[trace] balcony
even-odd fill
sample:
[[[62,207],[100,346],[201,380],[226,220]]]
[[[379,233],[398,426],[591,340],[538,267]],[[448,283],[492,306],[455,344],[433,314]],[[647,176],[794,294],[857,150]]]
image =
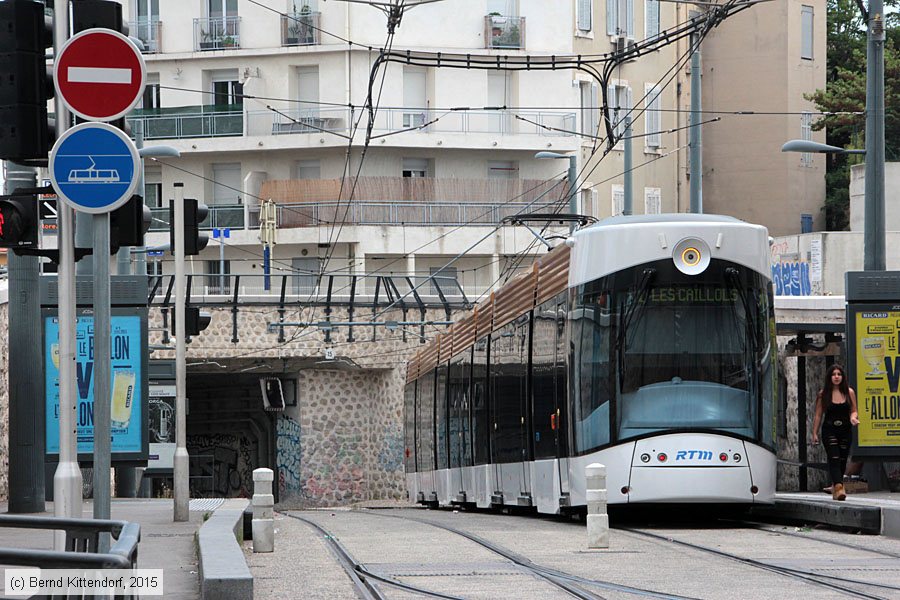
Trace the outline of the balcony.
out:
[[[344,223],[350,225],[399,225],[424,226],[495,225],[506,217],[525,212],[546,212],[567,197],[563,186],[557,181],[514,179],[485,179],[481,180],[385,177],[360,177],[355,182],[351,179],[342,188],[340,179],[320,179],[268,181],[263,186],[259,196],[275,199],[277,206],[279,227],[300,227]],[[258,226],[259,206],[250,205],[249,228]],[[345,196],[349,189],[354,189],[353,201],[349,203]]]
[[[509,111],[505,110],[485,111],[437,111],[425,109],[397,108],[379,108],[373,130],[380,132],[391,132],[414,128],[425,133],[489,133],[535,135],[550,137],[569,136],[575,135],[576,113],[536,111]]]
[[[229,49],[235,49],[240,47],[240,17],[233,16],[229,17],[221,17],[194,19],[194,51],[205,51]]]
[[[144,140],[155,139],[174,139],[237,136],[243,135],[244,121],[243,107],[239,104],[231,105],[204,105],[155,109],[138,109],[131,112],[127,118],[133,132],[137,131],[137,127],[143,127]]]
[[[489,49],[525,49],[525,17],[519,17],[492,15],[485,16],[485,47]]]
[[[279,109],[281,110],[251,111],[247,114],[248,124],[247,131],[248,135],[257,135],[314,134],[332,132],[345,134],[351,117],[349,109]]]
[[[200,223],[201,229],[209,230],[215,227],[222,228],[245,229],[245,206],[241,204],[233,204],[231,205],[210,205],[207,217]],[[152,218],[149,232],[169,231],[169,207],[151,208]]]
[[[317,45],[321,43],[320,38],[320,19],[321,13],[317,12],[309,12],[305,13],[296,13],[281,16],[281,42],[282,46],[300,46]]]
[[[132,36],[136,37],[141,40],[144,46],[142,52],[145,54],[159,53],[161,46],[161,33],[162,23],[156,19],[144,19],[136,21],[129,22],[129,30]]]

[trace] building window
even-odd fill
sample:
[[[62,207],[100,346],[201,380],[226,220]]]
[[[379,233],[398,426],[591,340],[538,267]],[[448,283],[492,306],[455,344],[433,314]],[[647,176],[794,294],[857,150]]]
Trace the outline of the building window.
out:
[[[238,4],[237,0],[208,0],[208,14],[210,18],[234,17],[238,15],[237,4]]]
[[[428,177],[429,167],[429,159],[409,158],[402,158],[402,177],[407,178]]]
[[[320,160],[316,159],[314,160],[301,160],[294,163],[292,175],[292,179],[321,179],[321,169]]]
[[[403,93],[404,109],[402,126],[406,128],[421,127],[426,123],[427,89],[427,70],[422,67],[403,67]]]
[[[142,98],[141,108],[144,110],[159,109],[161,105],[160,86],[158,73],[147,73],[146,84]]]
[[[598,121],[598,90],[597,85],[591,82],[580,82],[580,92],[581,99],[580,103],[581,113],[581,134],[586,137],[595,138],[597,135]]]
[[[613,184],[611,187],[611,216],[619,216],[624,214],[625,195],[624,190],[624,186],[619,184]]]
[[[229,294],[231,290],[230,265],[230,261],[209,260],[206,261],[207,284],[207,293],[212,294]]]
[[[645,0],[645,37],[648,39],[652,39],[659,35],[660,31],[660,0]]]
[[[806,140],[812,140],[812,119],[813,117],[812,113],[804,112],[801,115],[801,139]],[[801,166],[809,167],[813,167],[813,158],[811,153],[806,153],[801,153]]]
[[[519,170],[517,164],[512,161],[488,161],[487,165],[488,171],[487,177],[491,179],[517,179]]]
[[[633,0],[607,0],[606,4],[607,8],[607,33],[611,36],[634,38],[634,4]]]
[[[661,188],[644,188],[644,214],[661,214]]]
[[[157,166],[146,166],[144,172],[144,203],[151,208],[163,208],[162,185],[162,177],[161,168]],[[166,203],[165,207],[169,206]],[[153,224],[158,226],[158,223]]]
[[[317,65],[310,67],[302,67],[297,69],[297,105],[300,111],[301,118],[304,116],[314,116],[318,114],[320,96],[319,91],[320,86],[319,79],[319,69]]]
[[[645,139],[645,147],[654,150],[661,148],[661,113],[660,88],[651,84],[647,84],[645,88],[645,100],[647,108],[645,115],[646,132]]]
[[[598,191],[592,187],[581,189],[581,199],[580,214],[590,216],[598,216],[598,208],[597,204],[598,198]]]
[[[211,204],[222,205],[229,205],[240,204],[241,200],[241,167],[240,163],[217,163],[212,165],[213,192]]]
[[[801,58],[811,60],[814,58],[813,42],[814,42],[814,7],[803,5],[801,8]]]
[[[429,282],[431,295],[438,295],[438,286],[440,286],[440,290],[443,295],[458,295],[458,288],[457,271],[456,267],[430,267],[430,278]]]
[[[592,31],[592,0],[578,0],[578,6],[577,4],[578,14],[577,23],[579,31],[587,33]]]
[[[308,257],[302,258],[292,258],[292,286],[294,294],[315,294],[317,289],[319,278],[321,273],[322,259],[317,257],[309,258]]]
[[[512,97],[513,83],[513,73],[506,71],[487,71],[487,97],[488,105],[494,107],[508,107],[515,104]],[[494,110],[488,117],[488,131],[496,133],[508,133],[511,129],[511,117],[508,110]]]
[[[626,118],[631,119],[632,94],[631,88],[623,83],[609,85],[607,98],[608,106],[608,115],[614,130],[614,134],[617,141],[624,134],[626,126]]]
[[[238,81],[237,71],[213,74],[211,88],[212,93],[212,105],[219,107],[230,107],[235,105],[239,106],[243,104],[243,84]]]

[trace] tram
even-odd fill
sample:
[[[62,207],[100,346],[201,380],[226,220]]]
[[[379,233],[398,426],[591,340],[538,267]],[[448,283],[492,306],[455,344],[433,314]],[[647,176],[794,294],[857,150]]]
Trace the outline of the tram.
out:
[[[409,360],[405,393],[405,458],[407,490],[411,499],[431,505],[461,504],[482,507],[525,507],[552,514],[585,508],[585,466],[596,462],[606,466],[609,504],[668,503],[736,504],[773,503],[776,477],[775,435],[776,361],[775,324],[767,229],[724,216],[672,214],[610,218],[580,230],[427,345]]]

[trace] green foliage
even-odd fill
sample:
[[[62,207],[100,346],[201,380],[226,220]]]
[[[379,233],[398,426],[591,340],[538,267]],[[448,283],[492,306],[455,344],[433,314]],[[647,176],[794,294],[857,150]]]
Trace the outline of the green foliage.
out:
[[[826,143],[845,148],[860,148],[864,147],[866,87],[866,24],[856,0],[828,0],[827,27],[828,31],[826,88],[807,95],[806,99],[813,101],[818,110],[827,114],[813,123],[813,130],[826,129]],[[893,11],[887,15],[885,58],[885,153],[888,160],[900,159],[900,113],[898,109],[900,98],[900,16]],[[849,226],[849,166],[862,161],[858,155],[827,155],[826,198],[823,209],[826,214],[826,225],[829,230],[843,230]],[[897,0],[885,2],[886,6],[897,5]]]

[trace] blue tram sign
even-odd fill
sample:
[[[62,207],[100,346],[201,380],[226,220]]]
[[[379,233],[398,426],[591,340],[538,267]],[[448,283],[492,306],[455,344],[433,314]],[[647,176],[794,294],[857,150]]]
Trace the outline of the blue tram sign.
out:
[[[55,143],[50,155],[49,168],[51,181],[60,198],[75,210],[95,214],[108,213],[124,204],[134,194],[140,172],[140,160],[137,149],[129,138],[120,130],[105,123],[84,123],[67,130]]]

